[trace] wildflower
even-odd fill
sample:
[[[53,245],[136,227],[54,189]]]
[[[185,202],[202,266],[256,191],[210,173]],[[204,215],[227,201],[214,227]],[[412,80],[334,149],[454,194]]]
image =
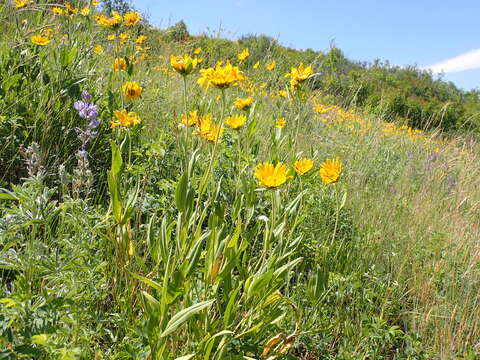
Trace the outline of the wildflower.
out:
[[[234,103],[234,105],[237,109],[242,110],[248,110],[251,106],[253,102],[253,98],[252,97],[248,97],[246,98],[237,98]]]
[[[274,188],[280,186],[293,176],[288,175],[288,171],[286,165],[280,162],[278,162],[275,167],[272,163],[266,162],[257,165],[255,175],[262,186],[269,188]]]
[[[91,3],[92,6],[96,6],[100,4],[100,1],[98,0],[92,0]]]
[[[116,58],[112,64],[112,69],[115,71],[125,71],[127,67],[127,64],[125,58],[121,57],[123,58]]]
[[[286,122],[284,118],[280,118],[276,120],[276,122],[275,127],[278,128],[282,128],[286,126]]]
[[[242,71],[240,71],[238,67],[232,65],[228,61],[223,67],[223,62],[218,62],[215,68],[202,69],[200,71],[202,75],[197,81],[199,85],[204,86],[207,90],[210,84],[220,89],[225,89],[231,86],[235,86],[240,82],[246,80],[246,78]]]
[[[247,119],[245,115],[236,115],[232,116],[231,116],[226,119],[225,122],[229,127],[235,130],[237,130],[241,128],[245,123]]]
[[[112,15],[110,19],[109,18],[110,26],[112,27],[116,27],[120,25],[122,21],[122,17],[118,12],[114,11],[113,11],[111,15]]]
[[[111,34],[107,36],[107,40],[110,40],[111,41],[116,39],[116,35],[115,34]]]
[[[140,35],[135,39],[135,43],[140,44],[141,44],[148,38],[144,35]]]
[[[97,118],[98,114],[98,110],[97,105],[93,104],[94,103],[89,103],[91,99],[91,95],[88,92],[84,91],[82,93],[82,100],[80,100],[74,103],[74,108],[79,112],[79,116],[83,118],[91,120],[95,120]]]
[[[123,19],[124,19],[126,27],[127,26],[133,26],[137,24],[140,19],[140,14],[137,12],[133,12],[132,11],[125,13]]]
[[[299,68],[292,67],[290,73],[285,74],[285,77],[289,77],[291,78],[290,83],[291,88],[294,89],[301,83],[306,80],[313,74],[313,70],[311,66],[309,66],[305,68],[302,62],[298,67]]]
[[[77,13],[78,12],[78,8],[73,7],[73,5],[69,2],[65,2],[65,13],[67,16],[71,16]]]
[[[31,38],[31,42],[39,46],[43,46],[48,44],[50,41],[47,37],[39,34],[35,35],[34,34]]]
[[[86,6],[82,8],[81,7],[80,14],[83,16],[88,16],[90,14],[90,10],[89,6]]]
[[[119,34],[119,38],[121,43],[123,44],[127,41],[129,37],[128,33],[123,32]]]
[[[189,74],[195,69],[197,65],[201,60],[197,58],[193,58],[188,55],[181,56],[177,56],[171,55],[170,59],[170,63],[173,68],[180,74],[183,76],[185,76]]]
[[[287,91],[285,90],[278,90],[278,96],[285,98],[287,97]]]
[[[253,69],[257,69],[259,67],[260,63],[258,60],[253,66]]]
[[[54,7],[53,9],[52,7],[52,11],[55,15],[60,16],[63,14],[63,9],[58,7]]]
[[[218,126],[214,123],[211,115],[206,116],[199,118],[198,131],[199,135],[208,141],[213,142],[217,142],[220,136],[223,132],[223,127]]]
[[[199,116],[198,115],[197,110],[193,111],[191,111],[188,115],[184,114],[181,115],[182,120],[182,124],[189,126],[193,126],[198,124],[199,120]]]
[[[15,6],[17,8],[21,8],[26,6],[28,2],[27,0],[14,0]]]
[[[248,48],[245,48],[242,52],[237,55],[238,59],[241,61],[243,61],[249,57],[249,52]]]
[[[142,88],[137,82],[133,81],[128,81],[123,84],[122,89],[124,95],[128,100],[132,100],[137,98],[141,95],[143,90]]]
[[[125,127],[129,127],[137,125],[141,123],[141,119],[140,118],[136,113],[132,112],[128,112],[125,109],[120,111],[116,110],[115,109],[114,114],[116,119],[112,119],[111,123],[111,128],[120,127],[118,126]]]
[[[94,47],[94,51],[96,54],[100,54],[104,52],[103,46],[99,44]]]
[[[273,61],[266,65],[266,69],[270,71],[274,69],[276,66],[276,62],[274,59]]]
[[[306,158],[299,160],[295,161],[294,166],[295,170],[299,175],[303,175],[310,171],[313,167],[314,164],[312,159],[307,158]]]
[[[104,15],[98,15],[100,16],[96,16],[96,20],[97,24],[108,27],[112,26],[111,25],[109,18]]]
[[[324,163],[321,165],[320,172],[320,176],[324,184],[329,184],[337,182],[342,172],[342,164],[339,158],[334,159],[326,159]]]
[[[53,28],[46,28],[42,30],[42,35],[47,36],[45,37],[49,37],[51,36],[53,32]]]
[[[201,54],[199,53],[203,50],[202,49],[201,47],[197,47],[194,51],[193,54],[196,55]]]

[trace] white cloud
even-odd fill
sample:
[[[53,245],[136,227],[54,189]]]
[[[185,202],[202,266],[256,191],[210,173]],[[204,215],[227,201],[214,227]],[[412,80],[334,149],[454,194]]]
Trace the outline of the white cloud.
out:
[[[430,70],[435,73],[445,72],[446,73],[460,72],[465,70],[478,69],[480,68],[480,49],[476,49],[459,55],[450,59],[445,60],[434,64],[422,67],[422,69],[426,70]]]

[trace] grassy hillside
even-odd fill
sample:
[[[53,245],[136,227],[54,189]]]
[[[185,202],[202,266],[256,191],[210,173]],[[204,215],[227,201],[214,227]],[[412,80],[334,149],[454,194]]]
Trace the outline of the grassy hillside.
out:
[[[17,1],[0,5],[0,257],[0,356],[7,359],[475,359],[480,357],[479,240],[480,227],[479,146],[475,136],[479,94],[466,93],[415,70],[351,63],[335,48],[326,54],[283,48],[267,37],[245,37],[237,42],[205,36],[190,37],[181,23],[167,30],[153,29],[133,12],[101,14],[99,6],[83,1],[59,4]]]

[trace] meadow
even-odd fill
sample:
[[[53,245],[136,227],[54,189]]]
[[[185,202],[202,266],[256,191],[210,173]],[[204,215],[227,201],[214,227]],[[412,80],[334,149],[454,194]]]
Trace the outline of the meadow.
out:
[[[0,4],[0,359],[247,359],[480,359],[480,188],[480,149],[475,114],[478,102],[455,103],[454,111],[438,99],[438,111],[420,111],[413,121],[404,114],[392,116],[392,107],[359,102],[364,86],[338,89],[335,77],[322,77],[318,69],[319,56],[332,66],[336,50],[327,55],[278,48],[262,37],[232,41],[213,36],[190,36],[181,23],[164,30],[153,28],[136,10],[110,11],[96,1],[53,2],[17,0]],[[390,104],[379,97],[378,104]]]

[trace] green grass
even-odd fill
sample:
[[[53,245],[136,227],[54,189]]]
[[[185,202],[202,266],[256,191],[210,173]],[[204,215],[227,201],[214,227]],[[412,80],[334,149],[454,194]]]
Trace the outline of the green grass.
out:
[[[42,3],[17,9],[7,3],[0,6],[0,29],[4,35],[0,44],[0,181],[0,355],[9,359],[245,359],[277,358],[292,359],[479,359],[480,322],[478,235],[480,231],[478,140],[451,134],[416,132],[406,127],[385,124],[386,113],[335,108],[321,115],[313,110],[314,105],[329,102],[328,89],[315,90],[316,82],[310,78],[294,93],[283,75],[301,62],[315,64],[319,58],[313,52],[280,51],[265,39],[237,44],[217,38],[201,37],[178,41],[172,34],[141,24],[116,31],[129,31],[130,39],[125,45],[105,39],[112,31],[95,24],[93,8],[90,16],[55,17]],[[226,128],[217,145],[178,125],[185,108],[211,114],[218,125],[227,115],[239,113],[232,101],[248,95],[246,84],[221,91],[212,87],[207,92],[197,84],[198,70],[187,77],[186,105],[182,77],[169,66],[169,55],[191,54],[200,45],[201,69],[215,65],[217,60],[229,60],[240,66],[256,89],[247,124],[239,132]],[[88,164],[82,163],[76,127],[84,129],[88,123],[72,106],[88,90],[99,109],[98,136],[86,144]],[[275,189],[264,189],[255,178],[255,165],[264,161],[285,162],[294,177]],[[343,172],[337,184],[324,185],[319,176],[319,165],[328,157],[342,160]],[[129,129],[109,129],[114,110],[125,108],[138,114],[143,122]],[[143,96],[129,103],[121,95],[121,85],[127,79],[142,84]],[[49,25],[54,28],[51,42],[42,48],[32,44],[29,37]],[[303,156],[314,159],[314,169],[302,177],[293,174],[293,161]],[[128,72],[115,72],[110,68],[114,57],[135,55]],[[135,50],[134,37],[145,33],[149,50]],[[239,65],[236,55],[248,44],[251,58]],[[103,44],[105,52],[97,55],[92,51],[95,44]],[[280,116],[288,122],[282,130],[274,126]],[[273,58],[278,65],[271,72],[264,68]],[[288,99],[271,95],[288,89]],[[262,358],[271,339],[279,339]]]

